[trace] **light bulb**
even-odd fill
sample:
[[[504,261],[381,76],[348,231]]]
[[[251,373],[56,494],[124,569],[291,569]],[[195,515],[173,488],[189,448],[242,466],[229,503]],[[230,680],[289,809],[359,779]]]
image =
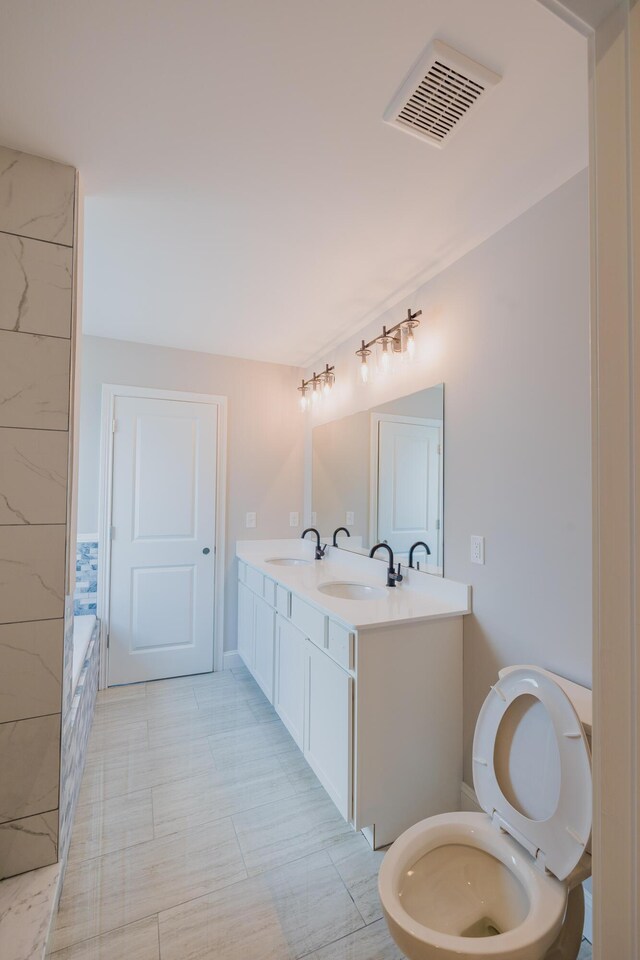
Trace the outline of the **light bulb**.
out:
[[[364,384],[368,383],[369,377],[369,367],[366,356],[363,356],[361,361],[360,368],[360,374],[361,380]]]
[[[391,368],[391,362],[392,358],[388,340],[384,340],[382,344],[382,351],[380,359],[380,365],[382,373],[385,374],[389,372]]]
[[[317,403],[320,397],[320,392],[318,388],[318,384],[317,381],[314,381],[311,397],[312,403],[315,404]]]
[[[302,391],[300,397],[300,408],[303,413],[307,408],[308,402],[307,398],[306,391]]]
[[[406,339],[406,349],[409,359],[413,359],[415,357],[415,353],[416,345],[413,329],[410,325],[407,330]]]
[[[323,393],[326,395],[330,394],[333,384],[330,375],[325,378],[323,384]]]

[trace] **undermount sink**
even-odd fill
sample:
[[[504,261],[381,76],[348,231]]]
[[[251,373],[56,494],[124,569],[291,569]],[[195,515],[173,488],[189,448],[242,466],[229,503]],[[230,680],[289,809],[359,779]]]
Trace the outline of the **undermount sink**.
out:
[[[287,557],[283,558],[273,558],[267,559],[267,563],[275,565],[286,566],[308,565],[312,561],[301,558],[290,558]]]
[[[318,590],[326,595],[341,599],[354,600],[371,600],[384,598],[386,594],[385,589],[355,582],[335,581],[318,585]]]

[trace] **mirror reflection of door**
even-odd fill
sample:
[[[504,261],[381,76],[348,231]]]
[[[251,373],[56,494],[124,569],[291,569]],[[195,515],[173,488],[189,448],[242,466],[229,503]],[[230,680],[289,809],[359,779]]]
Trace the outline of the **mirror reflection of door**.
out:
[[[419,560],[421,569],[442,566],[440,543],[442,488],[442,422],[435,420],[373,414],[378,429],[377,465],[371,464],[377,475],[377,508],[376,512],[377,540],[389,542],[398,560],[406,563],[411,545],[417,541],[425,541],[432,552],[429,556],[421,547],[414,552],[414,563]]]
[[[315,425],[312,432],[312,510],[322,537],[330,540],[336,528],[347,527],[350,536],[340,533],[337,541],[339,548],[367,556],[372,545],[387,539],[399,561],[406,565],[410,546],[418,540],[426,541],[431,551],[429,558],[421,548],[414,551],[414,568],[419,561],[421,572],[440,576],[444,575],[444,513],[443,469],[445,436],[444,409],[444,384],[440,383],[348,415]]]

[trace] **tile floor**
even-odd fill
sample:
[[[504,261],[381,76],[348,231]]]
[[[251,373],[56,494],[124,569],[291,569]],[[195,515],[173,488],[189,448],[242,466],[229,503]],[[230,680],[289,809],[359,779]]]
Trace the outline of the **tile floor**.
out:
[[[242,670],[115,688],[99,695],[50,960],[292,960],[399,960],[402,956],[388,935],[377,896],[377,871],[383,854],[372,851],[364,838],[345,824],[248,671]],[[591,958],[590,946],[584,942],[581,960]]]

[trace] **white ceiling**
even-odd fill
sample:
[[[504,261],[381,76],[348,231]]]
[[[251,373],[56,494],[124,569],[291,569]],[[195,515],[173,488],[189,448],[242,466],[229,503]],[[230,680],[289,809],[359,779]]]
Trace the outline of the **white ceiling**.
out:
[[[85,329],[86,333],[301,365],[367,321],[376,311],[486,238],[587,164],[586,40],[533,0],[142,0],[0,0],[0,143],[72,163],[80,169],[86,190]],[[503,75],[503,80],[472,113],[444,150],[436,149],[381,122],[382,113],[412,62],[435,36]]]

